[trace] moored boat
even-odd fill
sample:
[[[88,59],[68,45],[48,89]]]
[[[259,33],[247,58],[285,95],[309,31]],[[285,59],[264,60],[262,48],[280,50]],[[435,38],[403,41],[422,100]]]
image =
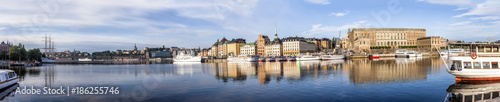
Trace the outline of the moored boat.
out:
[[[47,58],[43,57],[45,58],[40,58],[42,59],[42,63],[55,63],[57,60],[54,58]]]
[[[233,57],[227,58],[228,62],[257,62],[259,59],[260,58],[256,56],[246,55],[240,55],[237,57]]]
[[[322,59],[320,60],[338,60],[343,59],[346,57],[343,55],[323,55],[319,57]]]
[[[181,54],[176,56],[173,60],[175,62],[201,62],[201,56],[186,55],[181,53]]]
[[[369,55],[369,59],[379,59],[379,55],[375,54],[371,55]]]
[[[307,60],[321,60],[320,56],[306,55],[302,55],[304,56],[299,56],[295,59],[298,60],[302,61]]]
[[[400,57],[404,57],[405,58],[409,57],[407,54],[408,51],[406,50],[396,50],[395,55],[396,58]]]
[[[447,72],[455,76],[457,82],[467,80],[496,80],[500,79],[500,68],[498,64],[499,64],[500,58],[500,52],[499,50],[500,44],[472,44],[468,45],[472,48],[472,53],[468,55],[450,56],[450,58],[449,58],[452,62],[451,68],[447,69]]]
[[[16,73],[12,70],[0,70],[0,89],[2,89],[12,85],[18,83],[19,79],[19,78]]]

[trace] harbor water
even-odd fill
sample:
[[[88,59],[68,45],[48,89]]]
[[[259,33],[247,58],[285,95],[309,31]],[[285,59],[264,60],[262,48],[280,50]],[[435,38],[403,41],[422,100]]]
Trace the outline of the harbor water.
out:
[[[45,65],[37,67],[1,67],[5,69],[15,70],[20,77],[19,88],[35,86],[35,88],[48,87],[54,88],[65,87],[119,87],[119,94],[101,94],[95,95],[89,94],[51,95],[43,94],[37,95],[15,94],[15,90],[2,90],[5,95],[2,101],[101,101],[105,102],[128,101],[160,101],[165,102],[180,101],[195,102],[212,101],[225,102],[248,101],[252,102],[261,101],[343,101],[359,102],[372,101],[403,101],[438,102],[447,101],[452,96],[448,94],[447,89],[456,82],[453,76],[447,73],[445,63],[438,57],[431,57],[427,58],[394,58],[373,60],[365,59],[287,62],[223,63],[172,63],[150,64],[130,64],[110,65],[88,64],[63,64]]]

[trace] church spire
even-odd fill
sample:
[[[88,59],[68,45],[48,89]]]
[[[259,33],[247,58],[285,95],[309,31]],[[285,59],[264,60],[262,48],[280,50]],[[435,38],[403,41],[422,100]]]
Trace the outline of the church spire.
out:
[[[274,39],[279,39],[277,33],[277,26],[275,22],[275,35]]]

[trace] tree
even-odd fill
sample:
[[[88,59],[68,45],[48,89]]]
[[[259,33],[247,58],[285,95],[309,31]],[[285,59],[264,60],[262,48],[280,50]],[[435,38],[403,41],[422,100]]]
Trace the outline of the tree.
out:
[[[41,61],[41,58],[43,54],[42,54],[38,48],[33,48],[35,49],[32,49],[28,51],[27,50],[27,55],[28,59],[34,60]]]
[[[13,46],[8,50],[10,50],[9,57],[10,55],[10,60],[22,60],[23,58],[21,57],[23,57],[20,50],[21,50],[19,46]]]

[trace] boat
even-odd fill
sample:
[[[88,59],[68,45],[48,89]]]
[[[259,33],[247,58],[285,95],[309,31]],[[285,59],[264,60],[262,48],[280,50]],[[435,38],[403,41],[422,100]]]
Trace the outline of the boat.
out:
[[[308,60],[321,60],[320,56],[319,56],[305,55],[304,56],[300,56],[295,59],[298,60],[303,61]]]
[[[201,56],[186,55],[186,54],[181,53],[181,54],[176,56],[173,60],[175,62],[201,62]]]
[[[92,59],[86,58],[81,58],[77,60],[83,62],[94,61]]]
[[[258,62],[265,62],[265,58],[260,58],[259,57]]]
[[[450,95],[452,96],[447,99],[451,102],[474,102],[472,101],[481,102],[496,102],[500,101],[500,90],[500,82],[498,81],[471,81],[469,82],[461,82],[450,85],[446,91],[446,92],[452,94]],[[479,96],[480,97],[475,97],[475,96]]]
[[[408,57],[422,57],[422,54],[415,51],[409,51],[405,53]]]
[[[259,59],[259,57],[250,55],[240,55],[237,57],[233,57],[227,58],[228,62],[257,62]]]
[[[10,96],[14,97],[15,96],[15,92],[18,87],[19,87],[19,83],[16,83],[12,85],[5,88],[1,89],[0,96],[1,97],[0,100],[1,101],[7,97]]]
[[[500,69],[499,65],[500,57],[500,51],[499,53],[500,44],[465,44],[461,46],[468,46],[473,49],[469,55],[450,56],[449,59],[452,63],[451,67],[447,68],[447,73],[454,75],[457,82],[467,80],[496,80],[500,79]]]
[[[16,73],[12,70],[0,70],[0,89],[2,89],[15,84],[19,82],[19,78]]]
[[[291,56],[285,58],[287,58],[287,61],[296,61],[296,58]]]
[[[380,58],[379,55],[375,54],[371,55],[369,55],[369,59],[379,59]]]
[[[42,59],[42,63],[55,63],[57,60],[54,58],[49,58],[43,57],[45,58],[40,58]]]
[[[275,61],[275,58],[273,57],[269,57],[264,60],[267,62],[271,62]]]
[[[277,62],[286,61],[288,59],[285,57],[276,57],[275,60]]]
[[[396,58],[400,57],[404,57],[405,58],[409,57],[407,54],[408,51],[406,50],[396,50],[395,55]]]
[[[320,60],[336,60],[343,59],[346,57],[343,55],[323,55],[319,57],[322,59]]]

